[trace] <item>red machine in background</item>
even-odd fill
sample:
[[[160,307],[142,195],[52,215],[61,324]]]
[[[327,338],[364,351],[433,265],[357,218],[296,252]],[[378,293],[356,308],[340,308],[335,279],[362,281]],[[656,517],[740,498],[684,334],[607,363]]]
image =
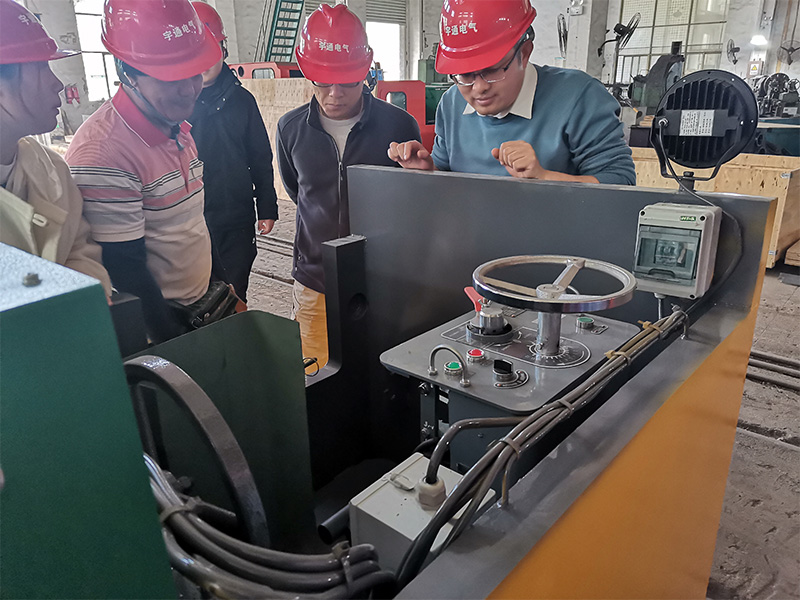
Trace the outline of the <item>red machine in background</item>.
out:
[[[404,80],[402,81],[378,81],[375,91],[377,97],[405,110],[414,117],[420,128],[422,144],[428,151],[432,151],[435,134],[434,129],[435,105],[431,116],[427,116],[427,85],[421,80]]]
[[[249,63],[244,63],[230,64],[229,66],[234,73],[241,79],[270,79],[293,78],[302,78],[303,75],[296,63],[255,62]]]

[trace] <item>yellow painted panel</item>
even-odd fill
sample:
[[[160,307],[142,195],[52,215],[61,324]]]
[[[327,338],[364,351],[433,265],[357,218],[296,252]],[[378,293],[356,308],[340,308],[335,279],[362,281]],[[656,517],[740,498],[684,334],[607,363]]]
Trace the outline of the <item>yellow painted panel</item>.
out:
[[[749,314],[672,395],[635,437],[489,597],[493,599],[521,598],[705,598],[730,462],[737,421],[762,284],[767,245],[763,248],[760,272]]]

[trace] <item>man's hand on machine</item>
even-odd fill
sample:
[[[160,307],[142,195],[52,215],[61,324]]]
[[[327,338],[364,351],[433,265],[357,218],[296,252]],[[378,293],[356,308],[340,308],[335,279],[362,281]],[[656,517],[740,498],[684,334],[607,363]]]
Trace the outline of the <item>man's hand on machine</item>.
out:
[[[548,171],[543,168],[539,162],[535,152],[530,144],[524,141],[518,140],[505,142],[500,147],[492,149],[492,156],[500,162],[506,169],[511,176],[519,178],[542,179],[547,179]]]
[[[431,171],[435,170],[433,160],[430,154],[419,141],[414,140],[402,143],[391,142],[388,152],[389,158],[399,164],[406,169],[411,169]]]
[[[516,140],[503,143],[500,147],[492,149],[492,156],[500,162],[512,177],[555,181],[589,183],[598,183],[597,177],[585,175],[571,175],[545,169],[539,162],[535,152],[531,145],[524,141]]]

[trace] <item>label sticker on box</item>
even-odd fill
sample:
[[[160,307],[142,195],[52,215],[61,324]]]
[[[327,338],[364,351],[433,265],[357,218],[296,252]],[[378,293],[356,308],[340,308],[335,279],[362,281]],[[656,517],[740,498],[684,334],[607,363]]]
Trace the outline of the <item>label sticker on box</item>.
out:
[[[714,114],[714,110],[683,110],[682,109],[679,136],[702,137],[711,137],[713,132]]]

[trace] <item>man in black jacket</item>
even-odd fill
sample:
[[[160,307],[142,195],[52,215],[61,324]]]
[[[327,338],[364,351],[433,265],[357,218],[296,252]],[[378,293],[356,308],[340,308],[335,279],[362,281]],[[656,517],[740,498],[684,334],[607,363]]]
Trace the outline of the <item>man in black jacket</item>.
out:
[[[278,216],[270,143],[254,97],[246,90],[224,62],[227,56],[226,37],[221,19],[215,9],[204,2],[192,2],[195,9],[223,50],[223,59],[204,74],[203,88],[190,120],[200,159],[204,162],[205,206],[204,214],[211,237],[214,274],[219,278],[233,285],[239,297],[245,302],[251,268],[256,256],[255,232],[266,235],[271,231]]]
[[[419,126],[407,112],[373,97],[364,82],[372,62],[372,51],[368,44],[365,30],[359,19],[342,4],[332,6],[323,3],[306,21],[296,55],[298,64],[305,77],[314,83],[314,98],[308,103],[282,116],[278,123],[277,142],[278,164],[285,189],[297,206],[293,272],[294,284],[292,316],[300,325],[304,357],[315,357],[320,368],[328,361],[328,349],[321,243],[350,234],[346,173],[347,166],[358,164],[395,166],[385,152],[390,142],[404,139],[404,135],[420,140]]]

